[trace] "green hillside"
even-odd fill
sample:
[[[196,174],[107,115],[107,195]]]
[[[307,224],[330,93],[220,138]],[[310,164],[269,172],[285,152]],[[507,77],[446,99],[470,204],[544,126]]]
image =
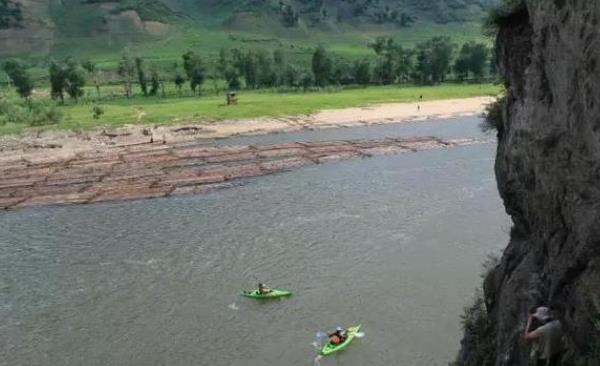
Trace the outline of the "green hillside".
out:
[[[50,0],[46,6],[43,2],[26,2],[18,6],[14,0],[0,0],[0,57],[28,55],[41,59],[74,55],[80,58],[91,58],[109,64],[117,60],[124,47],[130,48],[133,52],[158,62],[176,59],[186,50],[193,49],[203,53],[208,58],[215,57],[221,48],[245,48],[286,49],[291,55],[308,55],[317,44],[324,44],[341,57],[356,58],[373,55],[366,45],[379,36],[390,36],[402,44],[410,46],[439,34],[450,35],[458,43],[481,38],[480,23],[483,13],[495,0],[240,0]],[[45,47],[37,45],[44,35]],[[3,45],[3,39],[12,39],[11,43]],[[30,45],[32,39],[38,42]]]

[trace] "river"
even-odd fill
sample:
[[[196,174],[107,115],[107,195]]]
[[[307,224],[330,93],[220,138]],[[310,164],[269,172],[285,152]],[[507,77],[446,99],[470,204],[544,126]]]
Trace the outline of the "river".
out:
[[[341,354],[316,361],[322,365],[361,365],[446,366],[458,350],[461,335],[460,315],[480,282],[481,264],[489,253],[498,253],[506,244],[510,226],[497,193],[493,172],[494,143],[318,165],[282,174],[250,179],[232,188],[203,195],[93,205],[37,208],[0,213],[0,365],[247,365],[314,365],[316,353],[313,343],[317,331],[360,322],[366,334]],[[450,121],[437,121],[222,140],[217,143],[270,143],[287,141],[411,135],[434,135],[442,137],[480,137],[476,117]],[[240,290],[254,287],[258,280],[295,291],[290,299],[261,303],[238,296]]]

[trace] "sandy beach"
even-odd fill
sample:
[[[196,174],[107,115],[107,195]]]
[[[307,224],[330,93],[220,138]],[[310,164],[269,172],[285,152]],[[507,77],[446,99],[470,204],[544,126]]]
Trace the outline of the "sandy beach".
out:
[[[461,117],[481,114],[485,106],[494,99],[490,97],[475,97],[477,98],[456,99],[415,103],[402,103],[382,104],[335,110],[325,110],[312,115],[210,122],[197,121],[173,125],[129,125],[118,128],[100,128],[83,131],[52,131],[32,133],[21,136],[0,136],[0,163],[24,159],[31,161],[40,161],[73,157],[80,153],[92,150],[102,150],[109,147],[145,144],[160,144],[164,141],[171,143],[236,136],[291,132],[295,131],[345,127],[377,125],[423,120]]]

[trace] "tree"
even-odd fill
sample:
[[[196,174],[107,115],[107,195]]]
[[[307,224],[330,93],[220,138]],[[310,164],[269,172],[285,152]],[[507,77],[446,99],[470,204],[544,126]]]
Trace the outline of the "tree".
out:
[[[272,87],[276,85],[277,81],[277,74],[274,67],[273,60],[270,54],[265,51],[260,51],[257,56],[257,63],[259,74],[259,85],[262,87]]]
[[[283,51],[278,49],[273,52],[273,58],[274,72],[276,76],[276,80],[275,84],[280,86],[286,84],[285,79],[285,74],[287,66],[285,55]]]
[[[33,80],[30,75],[27,71],[25,66],[20,62],[16,60],[9,60],[4,63],[4,70],[14,85],[19,96],[23,98],[29,98],[33,90],[34,86]]]
[[[119,62],[118,69],[118,73],[123,79],[123,84],[126,97],[128,98],[132,96],[132,88],[133,80],[135,72],[135,64],[128,52],[125,52],[122,56],[121,60]]]
[[[0,0],[0,29],[15,27],[19,27],[22,25],[21,22],[23,20],[23,16],[21,8],[22,6],[20,2],[16,1]]]
[[[257,88],[259,85],[259,73],[258,66],[257,57],[255,53],[248,51],[243,57],[242,65],[243,67],[243,74],[246,82],[246,86],[250,88]]]
[[[84,93],[83,88],[86,82],[84,69],[81,66],[77,61],[71,58],[67,58],[65,61],[64,74],[65,72],[64,79],[65,84],[64,86],[66,91],[71,98],[78,102],[79,97],[83,96]]]
[[[319,46],[315,51],[312,58],[312,69],[314,77],[315,84],[321,87],[325,86],[329,84],[331,79],[333,66],[332,61],[327,52],[323,46]]]
[[[371,65],[368,59],[363,59],[363,60],[355,62],[354,67],[354,78],[356,83],[362,85],[368,85],[371,81]]]
[[[292,87],[296,87],[300,86],[300,78],[299,71],[294,65],[288,64],[285,69],[284,71],[283,78],[283,84],[288,85]]]
[[[383,37],[379,37],[376,42],[370,45],[378,56],[378,60],[375,69],[375,79],[382,84],[391,84],[400,81],[406,82],[414,69],[414,64],[413,59],[414,55],[414,51],[409,49],[405,49],[391,38],[387,39]]]
[[[492,48],[492,51],[490,52],[489,65],[489,70],[490,76],[494,78],[498,76],[498,71],[497,56],[495,48]]]
[[[87,60],[81,63],[82,67],[88,72],[88,75],[90,75],[92,79],[97,93],[97,97],[100,98],[101,94],[100,93],[100,82],[101,72],[97,67],[97,66],[94,62],[90,60]]]
[[[191,71],[191,73],[189,77],[190,82],[190,86],[194,94],[201,94],[201,85],[204,83],[205,77],[204,69],[200,66],[195,66]]]
[[[66,93],[77,102],[79,98],[84,94],[83,89],[86,81],[85,76],[85,70],[80,63],[70,57],[69,57],[62,62],[52,61],[49,69],[51,89],[51,95],[53,99],[59,98],[62,104],[64,104],[64,94]]]
[[[468,76],[470,67],[469,63],[470,53],[469,44],[464,44],[461,49],[457,58],[455,61],[453,69],[455,74],[457,78],[461,81],[465,80]]]
[[[449,37],[438,36],[431,39],[424,43],[417,44],[417,64],[416,71],[420,82],[427,83],[438,83],[444,81],[451,68],[452,55],[455,45],[451,42]]]
[[[299,21],[299,14],[295,11],[293,7],[289,5],[283,5],[281,8],[282,17],[282,21],[285,27],[294,27],[298,25]]]
[[[196,93],[200,94],[201,90],[201,86],[204,82],[205,78],[205,69],[201,59],[197,54],[192,51],[189,51],[182,56],[183,60],[183,66],[188,78],[190,83],[190,87],[195,95]]]
[[[148,95],[152,96],[156,96],[158,94],[159,88],[160,90],[162,86],[162,82],[160,76],[160,75],[156,69],[153,69],[151,73],[150,88],[149,92],[148,90]],[[164,91],[163,89],[163,93],[164,95]]]
[[[174,76],[172,80],[174,82],[177,92],[178,96],[182,96],[181,95],[182,88],[186,81],[185,76],[185,72],[180,66],[178,62],[174,62],[172,65],[172,73]]]
[[[177,90],[179,95],[181,94],[181,90],[183,85],[186,81],[186,79],[180,73],[176,73],[174,81]]]
[[[148,95],[148,88],[146,75],[143,64],[143,60],[139,57],[136,57],[134,61],[140,87],[140,89],[143,95],[146,96]]]
[[[51,95],[52,99],[60,99],[61,104],[64,104],[64,94],[65,74],[62,65],[55,61],[52,61],[49,68],[49,72],[51,89]]]
[[[396,72],[397,76],[401,82],[409,82],[410,76],[414,71],[414,59],[415,51],[411,49],[404,49],[399,44],[395,51],[396,53]]]
[[[481,80],[484,76],[485,72],[485,68],[486,62],[489,56],[489,49],[485,44],[472,42],[470,45],[469,70],[470,69],[476,79]]]
[[[400,16],[399,21],[400,26],[403,27],[408,27],[415,22],[414,18],[410,15],[406,13],[402,13]]]
[[[461,80],[466,79],[471,72],[476,79],[482,79],[485,72],[485,67],[489,54],[489,50],[485,44],[472,42],[468,42],[463,45],[455,62],[454,66],[454,70],[457,76]]]
[[[346,62],[337,62],[334,66],[334,70],[332,74],[331,81],[338,85],[350,85],[355,82],[353,65]]]
[[[226,51],[225,49],[221,49],[217,63],[217,71],[220,77],[225,80],[230,90],[236,90],[241,87],[240,76],[240,71],[239,62],[235,62],[232,57],[231,52]],[[237,58],[239,53],[235,52]]]
[[[304,72],[301,77],[300,79],[300,83],[304,90],[305,91],[307,91],[314,83],[314,75],[310,72]]]

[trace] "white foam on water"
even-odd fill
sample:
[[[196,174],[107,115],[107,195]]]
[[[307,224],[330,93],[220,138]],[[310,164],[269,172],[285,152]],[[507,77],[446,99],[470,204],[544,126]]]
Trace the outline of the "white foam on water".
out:
[[[228,306],[229,309],[237,311],[238,309],[239,311],[239,307],[238,307],[235,302],[229,305]]]
[[[314,360],[314,364],[315,366],[319,366],[321,365],[320,360],[324,357],[320,355],[317,355],[315,359]]]

